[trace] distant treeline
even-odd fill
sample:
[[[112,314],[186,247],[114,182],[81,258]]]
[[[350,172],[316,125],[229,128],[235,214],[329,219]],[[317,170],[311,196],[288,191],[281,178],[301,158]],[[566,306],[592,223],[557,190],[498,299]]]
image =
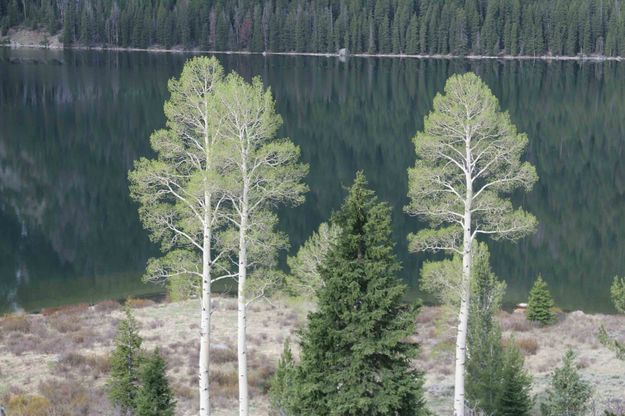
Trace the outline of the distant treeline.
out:
[[[99,45],[142,48],[157,45],[167,48],[179,46],[209,50],[237,50],[287,52],[335,52],[341,47],[357,53],[527,55],[592,55],[625,56],[625,1],[618,0],[262,0],[0,0],[0,28],[4,34],[9,28],[19,26],[59,33],[64,44]]]

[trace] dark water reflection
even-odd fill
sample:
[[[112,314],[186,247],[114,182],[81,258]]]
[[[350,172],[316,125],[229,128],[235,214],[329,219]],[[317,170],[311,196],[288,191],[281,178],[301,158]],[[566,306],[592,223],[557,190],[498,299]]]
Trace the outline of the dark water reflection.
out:
[[[613,275],[625,273],[625,164],[623,160],[625,128],[625,63],[454,61],[441,60],[353,59],[344,64],[333,58],[236,56],[220,56],[224,66],[248,77],[259,74],[273,90],[284,121],[283,133],[299,144],[311,170],[307,180],[311,189],[304,206],[281,211],[281,224],[295,248],[338,206],[357,169],[363,169],[381,198],[392,204],[398,253],[404,264],[403,278],[415,287],[421,259],[406,252],[406,234],[420,225],[402,213],[407,186],[406,169],[415,160],[410,139],[422,125],[423,117],[431,108],[432,100],[451,73],[472,70],[481,75],[511,114],[513,121],[530,136],[528,157],[536,166],[541,179],[531,194],[515,198],[540,219],[539,232],[517,244],[491,243],[493,267],[509,283],[508,301],[524,300],[534,275],[541,272],[551,286],[558,303],[566,309],[609,310],[608,289]],[[128,197],[126,174],[135,158],[149,153],[148,134],[163,125],[162,104],[167,95],[166,79],[178,74],[188,55],[98,52],[72,52],[0,49],[0,311],[16,307],[31,309],[67,302],[90,301],[159,291],[139,282],[146,258],[155,253]]]

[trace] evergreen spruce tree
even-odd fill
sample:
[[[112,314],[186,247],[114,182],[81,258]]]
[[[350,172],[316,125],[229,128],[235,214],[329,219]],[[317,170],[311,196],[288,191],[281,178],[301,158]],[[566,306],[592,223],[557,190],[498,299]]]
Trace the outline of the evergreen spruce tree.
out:
[[[136,416],[174,416],[175,402],[166,377],[166,363],[157,348],[146,357],[140,371],[140,382],[141,386],[138,390],[136,398]]]
[[[614,305],[618,312],[625,314],[625,278],[615,277],[613,283],[611,287],[611,297]]]
[[[503,387],[502,382],[504,359],[501,330],[495,318],[495,314],[499,311],[506,286],[505,282],[499,281],[490,268],[488,246],[484,243],[479,243],[476,248],[473,264],[473,301],[471,305],[467,337],[468,350],[466,368],[466,397],[471,406],[479,409],[486,414],[496,414]]]
[[[406,35],[406,45],[405,49],[407,54],[415,54],[419,53],[419,37],[418,18],[416,14],[413,14],[410,19],[409,24]]]
[[[272,380],[269,393],[271,398],[272,404],[277,411],[284,416],[288,415],[288,409],[293,407],[291,401],[293,397],[292,385],[294,374],[295,365],[288,337],[285,341],[282,354],[277,367],[276,372]]]
[[[122,415],[132,415],[135,407],[135,400],[137,395],[138,387],[139,369],[141,361],[141,346],[142,340],[138,333],[138,324],[131,312],[130,308],[126,306],[125,313],[126,317],[119,323],[117,334],[115,338],[115,348],[111,356],[111,368],[110,377],[107,384],[109,400],[119,409]]]
[[[589,401],[592,395],[592,390],[589,384],[580,378],[575,365],[575,354],[572,350],[568,350],[563,357],[563,366],[555,370],[552,376],[551,387],[547,392],[547,400],[541,406],[542,416],[584,416],[589,406]]]
[[[611,295],[614,305],[618,312],[625,314],[625,278],[615,277],[611,289]],[[599,339],[602,344],[614,352],[619,360],[625,360],[625,343],[619,341],[611,337],[602,325],[599,330]]]
[[[539,275],[532,288],[529,295],[528,306],[526,312],[527,319],[531,321],[538,322],[544,325],[548,325],[554,322],[555,316],[553,310],[555,305],[546,283],[543,279],[541,275]]]
[[[523,368],[524,361],[521,353],[515,344],[514,340],[510,340],[509,344],[505,351],[504,364],[502,375],[502,390],[495,414],[499,416],[529,416],[532,405],[532,400],[530,396],[531,382],[531,378],[527,372]]]
[[[414,324],[417,308],[406,305],[402,300],[406,290],[405,285],[395,276],[401,267],[394,254],[394,245],[391,240],[390,207],[379,202],[372,191],[367,189],[364,174],[359,172],[340,211],[334,216],[333,221],[341,230],[337,242],[330,251],[325,262],[321,267],[321,275],[326,285],[319,291],[318,310],[308,315],[308,326],[301,334],[301,362],[296,371],[294,383],[295,398],[289,411],[296,415],[319,416],[405,415],[425,415],[422,375],[410,367],[410,360],[418,353],[418,345],[408,340],[415,330]]]

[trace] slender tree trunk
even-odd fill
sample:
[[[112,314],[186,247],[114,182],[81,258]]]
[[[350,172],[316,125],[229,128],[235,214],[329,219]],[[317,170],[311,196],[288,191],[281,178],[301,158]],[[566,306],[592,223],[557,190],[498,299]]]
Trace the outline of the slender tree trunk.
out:
[[[471,258],[471,253],[470,232],[468,239],[466,229],[465,230],[463,256],[462,291],[457,333],[456,348],[455,374],[454,397],[454,416],[464,416],[465,389],[464,382],[466,354],[466,347],[467,333],[469,314],[470,292]]]
[[[246,318],[246,303],[245,292],[247,260],[247,245],[248,207],[248,183],[244,179],[241,211],[239,253],[238,288],[238,359],[239,381],[239,416],[248,416],[248,395],[247,372]]]
[[[200,345],[199,368],[199,385],[200,407],[200,416],[210,416],[209,370],[210,364],[210,338],[211,324],[210,320],[211,316],[211,278],[210,273],[211,239],[209,223],[210,219],[209,215],[205,213],[204,220],[204,225],[202,279],[201,322]],[[206,205],[205,210],[208,210],[210,205],[210,197],[205,192],[205,201]]]
[[[464,219],[463,242],[463,251],[462,290],[457,332],[455,366],[454,399],[454,416],[464,416],[465,412],[465,387],[464,383],[466,355],[466,347],[468,323],[469,317],[471,268],[472,252],[471,217],[471,202],[473,197],[472,180],[468,166],[467,167],[466,178],[466,189]],[[470,161],[470,140],[467,139],[466,161],[469,166]]]

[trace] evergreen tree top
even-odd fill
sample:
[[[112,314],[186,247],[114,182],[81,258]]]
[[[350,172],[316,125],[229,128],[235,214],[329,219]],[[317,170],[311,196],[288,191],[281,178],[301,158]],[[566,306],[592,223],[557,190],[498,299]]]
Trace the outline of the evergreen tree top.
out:
[[[410,340],[415,330],[416,309],[404,304],[405,285],[395,276],[401,266],[395,256],[391,235],[390,209],[387,205],[378,201],[374,193],[369,189],[363,173],[359,172],[341,208],[333,217],[333,222],[341,231],[320,268],[320,274],[325,284],[318,292],[318,310],[308,315],[308,326],[301,334],[301,360],[295,380],[297,398],[291,402],[293,413],[316,416],[339,415],[419,415],[424,413],[422,385],[422,376],[409,365],[418,352],[418,345]]]
[[[581,415],[585,414],[588,408],[588,402],[592,395],[592,390],[589,384],[582,379],[577,370],[575,363],[576,354],[570,348],[564,354],[562,367],[555,369],[552,376],[551,386],[547,393],[548,395],[546,402],[541,405],[542,414],[546,416],[575,415]]]
[[[543,279],[541,275],[539,275],[529,293],[528,304],[526,315],[529,320],[539,322],[544,325],[548,325],[554,321],[555,315],[553,310],[555,307],[555,303],[549,289],[547,284]]]
[[[138,392],[136,400],[136,416],[173,416],[175,407],[175,403],[166,375],[166,363],[157,347],[153,352],[148,354],[142,366],[140,378],[142,384]]]

